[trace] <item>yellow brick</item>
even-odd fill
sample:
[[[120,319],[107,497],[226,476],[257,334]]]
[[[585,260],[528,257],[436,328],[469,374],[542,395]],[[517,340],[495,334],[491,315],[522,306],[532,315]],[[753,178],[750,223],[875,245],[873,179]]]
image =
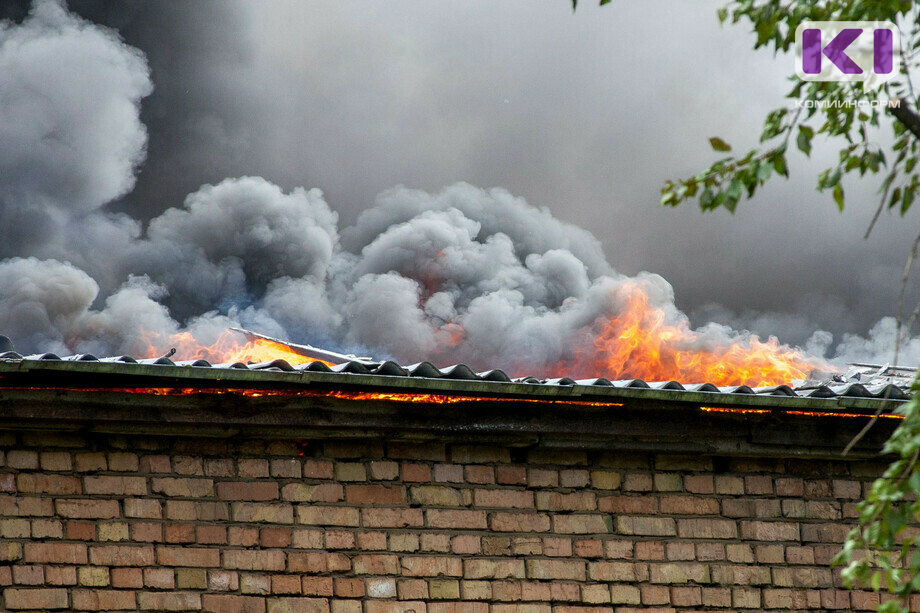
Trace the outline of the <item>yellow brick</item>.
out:
[[[369,464],[370,475],[373,480],[393,480],[398,478],[399,474],[399,465],[397,462],[389,461],[374,461]]]
[[[744,483],[742,478],[740,477],[724,475],[717,475],[715,478],[715,490],[717,494],[744,495]]]
[[[621,476],[619,472],[603,471],[591,471],[591,483],[594,488],[604,490],[615,490],[620,487],[621,480]]]
[[[621,534],[632,535],[661,536],[671,536],[676,535],[675,523],[673,519],[669,518],[642,516],[620,516],[616,518],[617,531]]]
[[[98,541],[124,541],[129,540],[129,527],[127,523],[115,522],[113,523],[103,523],[98,525]]]
[[[654,488],[658,491],[679,491],[683,489],[683,478],[681,474],[675,473],[656,473],[654,476]]]
[[[452,488],[440,486],[415,486],[410,488],[410,502],[424,506],[462,506],[464,501],[459,490]]]
[[[23,554],[22,545],[17,542],[9,542],[0,544],[0,562],[12,562],[21,559]]]
[[[109,585],[109,569],[102,567],[82,567],[78,569],[78,581],[81,586],[85,586],[100,587]]]
[[[353,482],[367,480],[366,471],[364,465],[360,463],[336,463],[335,468],[335,475],[337,480]]]
[[[459,581],[452,579],[435,579],[429,581],[429,598],[436,600],[456,600],[460,598]]]
[[[207,589],[208,585],[206,569],[201,569],[181,568],[176,570],[176,587],[179,589]]]
[[[640,604],[640,591],[638,587],[627,585],[613,585],[611,588],[611,602],[614,604],[631,604],[636,605]]]
[[[389,550],[399,552],[414,552],[419,550],[419,536],[416,534],[392,534],[389,538]]]
[[[31,531],[31,526],[28,519],[4,519],[0,521],[0,537],[9,539],[14,538],[29,538]]]
[[[583,603],[594,604],[601,604],[611,602],[611,592],[609,587],[605,584],[590,584],[588,585],[583,585],[581,589],[581,595]]]
[[[654,564],[650,566],[651,576],[651,582],[658,584],[684,584],[692,581],[698,583],[710,583],[710,569],[708,565],[700,564]]]

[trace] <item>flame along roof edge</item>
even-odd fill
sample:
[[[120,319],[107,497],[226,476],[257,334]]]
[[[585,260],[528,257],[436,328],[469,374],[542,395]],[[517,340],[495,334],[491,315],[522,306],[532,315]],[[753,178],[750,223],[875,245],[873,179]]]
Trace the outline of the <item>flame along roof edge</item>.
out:
[[[38,363],[61,362],[77,362],[87,365],[94,363],[174,367],[217,370],[242,370],[296,374],[305,372],[332,373],[360,376],[364,375],[461,381],[477,381],[493,383],[517,383],[545,387],[566,387],[579,386],[687,393],[708,393],[712,394],[824,399],[845,398],[904,401],[910,397],[907,387],[888,383],[863,384],[858,382],[848,381],[838,383],[793,387],[782,385],[752,388],[748,386],[717,386],[709,382],[683,383],[676,381],[647,381],[636,379],[610,381],[604,377],[577,380],[567,377],[542,379],[535,377],[510,378],[503,370],[490,370],[477,373],[465,364],[457,364],[439,369],[428,361],[405,366],[390,361],[369,363],[364,361],[350,361],[331,366],[319,361],[309,361],[295,366],[282,359],[250,364],[236,363],[212,364],[203,359],[174,361],[166,357],[139,359],[125,355],[99,358],[91,354],[77,354],[69,356],[59,356],[53,353],[36,354],[25,356],[11,351],[0,354],[0,362]]]

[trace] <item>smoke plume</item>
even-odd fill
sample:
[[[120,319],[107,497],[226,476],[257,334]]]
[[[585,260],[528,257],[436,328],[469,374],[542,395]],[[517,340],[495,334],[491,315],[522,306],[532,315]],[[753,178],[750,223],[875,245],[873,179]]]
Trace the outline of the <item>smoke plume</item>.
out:
[[[288,339],[410,363],[426,359],[443,364],[463,361],[478,369],[502,367],[515,374],[628,376],[631,365],[612,373],[578,358],[611,331],[602,327],[617,320],[617,334],[631,324],[622,315],[639,301],[648,311],[634,323],[641,330],[656,326],[681,337],[665,347],[668,351],[693,351],[715,356],[765,347],[786,356],[794,350],[725,325],[713,324],[694,330],[675,304],[671,286],[659,275],[620,276],[606,260],[601,245],[588,231],[563,222],[503,189],[485,190],[462,182],[432,193],[398,186],[385,192],[348,227],[339,229],[338,217],[317,188],[285,190],[260,177],[231,178],[202,187],[145,224],[126,215],[106,212],[105,205],[129,192],[145,155],[146,131],[140,120],[141,100],[153,90],[145,56],[122,41],[114,31],[81,20],[55,0],[41,0],[21,23],[0,25],[0,246],[0,331],[12,339],[20,353],[40,352],[148,355],[165,352],[179,335],[191,336],[207,346],[229,325],[240,325]],[[847,360],[888,361],[893,344],[893,322],[883,319],[865,339],[846,335],[836,347],[828,333],[816,332],[806,346],[815,359],[831,354]],[[901,355],[907,363],[920,361],[920,338],[907,341]]]

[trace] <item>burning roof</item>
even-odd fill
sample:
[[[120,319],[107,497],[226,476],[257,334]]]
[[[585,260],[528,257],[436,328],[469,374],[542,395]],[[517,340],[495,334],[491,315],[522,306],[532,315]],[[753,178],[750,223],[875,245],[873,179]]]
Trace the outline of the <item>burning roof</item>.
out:
[[[743,448],[774,455],[792,453],[822,456],[837,454],[874,414],[882,418],[855,453],[875,455],[901,415],[891,410],[906,399],[912,371],[902,368],[855,363],[847,374],[812,371],[808,380],[759,387],[634,379],[510,376],[502,370],[476,371],[463,363],[440,369],[428,361],[405,366],[392,361],[353,356],[286,342],[248,330],[233,329],[203,353],[216,360],[215,364],[202,357],[174,360],[176,349],[158,357],[35,354],[24,356],[10,350],[0,355],[0,420],[42,428],[51,405],[55,419],[97,430],[160,432],[184,423],[209,436],[234,436],[252,432],[319,437],[357,429],[366,437],[376,432],[413,438],[487,437],[513,440],[516,444],[543,443],[638,450],[665,447],[698,453],[734,453]]]
[[[565,376],[546,378],[531,376],[512,377],[499,369],[477,372],[463,363],[441,368],[426,361],[404,366],[391,361],[377,361],[372,358],[347,355],[310,346],[290,343],[248,330],[233,329],[246,338],[246,343],[222,346],[219,355],[214,347],[204,353],[225,359],[213,364],[203,357],[172,361],[173,349],[168,356],[135,358],[131,356],[99,357],[89,354],[61,356],[51,353],[22,356],[13,350],[0,354],[0,363],[24,365],[53,362],[91,364],[132,364],[149,366],[206,368],[215,371],[238,371],[287,373],[301,375],[312,373],[433,379],[550,387],[591,388],[592,393],[602,388],[717,394],[801,398],[856,398],[884,400],[906,400],[915,371],[907,368],[885,365],[853,364],[846,374],[817,371],[812,371],[807,379],[793,380],[786,384],[756,386],[740,385],[718,385],[710,382],[648,381],[638,378],[611,380],[604,377],[574,378]],[[172,376],[164,371],[162,376]]]
[[[269,436],[311,440],[328,436],[395,437],[408,440],[483,441],[616,450],[717,454],[752,453],[780,456],[836,457],[878,410],[882,418],[851,453],[863,457],[875,456],[901,416],[890,411],[907,398],[905,389],[893,383],[843,381],[813,382],[794,388],[784,384],[757,388],[668,381],[511,377],[501,370],[475,372],[463,363],[439,369],[427,361],[403,367],[391,361],[374,362],[353,359],[331,364],[310,357],[298,365],[279,358],[261,362],[212,364],[203,359],[174,361],[167,357],[152,358],[38,355],[23,356],[9,351],[0,356],[0,421],[27,428],[46,428],[51,421],[90,431],[159,434],[192,427],[198,436]]]

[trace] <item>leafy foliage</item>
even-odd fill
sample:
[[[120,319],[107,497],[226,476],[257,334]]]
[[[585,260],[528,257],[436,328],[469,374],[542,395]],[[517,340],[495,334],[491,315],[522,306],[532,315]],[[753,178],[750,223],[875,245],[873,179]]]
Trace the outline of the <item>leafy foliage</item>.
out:
[[[815,136],[840,144],[839,163],[822,171],[817,178],[817,190],[830,192],[840,210],[846,205],[842,177],[851,173],[883,175],[878,215],[885,207],[906,213],[920,193],[920,117],[916,112],[918,103],[910,78],[920,50],[920,10],[913,3],[897,0],[838,0],[798,2],[775,0],[734,0],[717,12],[721,23],[748,21],[756,37],[754,48],[771,47],[775,54],[788,52],[795,42],[795,30],[804,21],[892,21],[898,25],[902,38],[900,75],[883,85],[882,99],[901,102],[901,109],[877,105],[878,92],[864,92],[859,82],[806,82],[791,76],[792,87],[785,97],[794,103],[771,111],[765,119],[758,146],[743,154],[722,156],[706,169],[691,178],[667,181],[662,190],[661,205],[674,206],[696,197],[703,211],[724,207],[733,212],[742,196],[750,198],[774,175],[789,176],[787,158],[793,137],[798,151],[810,157]],[[905,417],[883,449],[896,458],[882,477],[875,481],[865,501],[860,504],[858,526],[853,529],[833,563],[846,566],[841,576],[849,587],[864,586],[896,596],[878,606],[881,613],[908,612],[911,595],[920,591],[920,382],[919,374],[912,387],[913,399],[896,409]],[[710,137],[710,147],[717,153],[732,154],[732,147],[720,137]],[[877,138],[888,125],[893,133],[890,141]],[[905,271],[904,286],[913,256],[913,251]],[[899,335],[901,331],[901,305],[899,300]]]
[[[897,596],[900,600],[891,600],[880,605],[878,609],[881,613],[907,613],[910,594],[920,592],[920,553],[917,549],[920,537],[920,529],[915,525],[920,519],[920,502],[917,495],[920,490],[920,392],[920,378],[912,386],[913,398],[895,411],[906,417],[886,444],[884,450],[897,458],[889,467],[883,476],[875,481],[866,499],[859,506],[859,526],[851,531],[842,550],[834,559],[834,564],[847,564],[841,575],[848,586],[862,585],[871,587],[875,591],[886,591]]]
[[[885,107],[868,104],[878,99],[878,92],[863,92],[859,82],[806,82],[792,76],[793,85],[785,97],[794,103],[769,112],[764,122],[759,146],[742,155],[722,157],[693,177],[667,181],[662,189],[661,205],[673,206],[696,197],[703,211],[724,207],[733,212],[743,195],[750,199],[774,174],[789,177],[787,158],[791,153],[790,141],[794,139],[796,148],[806,156],[810,155],[815,135],[840,143],[839,162],[817,175],[817,190],[830,191],[840,210],[845,206],[845,192],[841,180],[848,173],[871,174],[885,173],[881,188],[880,210],[886,206],[905,214],[920,193],[920,169],[916,166],[920,153],[920,141],[900,121],[884,121],[893,130],[893,145],[881,144],[879,139]],[[916,63],[915,53],[920,45],[920,28],[917,9],[912,2],[867,0],[856,1],[800,2],[737,0],[717,12],[721,22],[750,22],[756,37],[755,48],[770,47],[776,55],[794,47],[796,27],[804,21],[861,20],[892,20],[901,28],[903,49],[900,75],[882,86],[884,98],[918,106],[910,81],[910,70]],[[712,137],[709,142],[715,152],[729,152],[730,148],[722,139]]]

